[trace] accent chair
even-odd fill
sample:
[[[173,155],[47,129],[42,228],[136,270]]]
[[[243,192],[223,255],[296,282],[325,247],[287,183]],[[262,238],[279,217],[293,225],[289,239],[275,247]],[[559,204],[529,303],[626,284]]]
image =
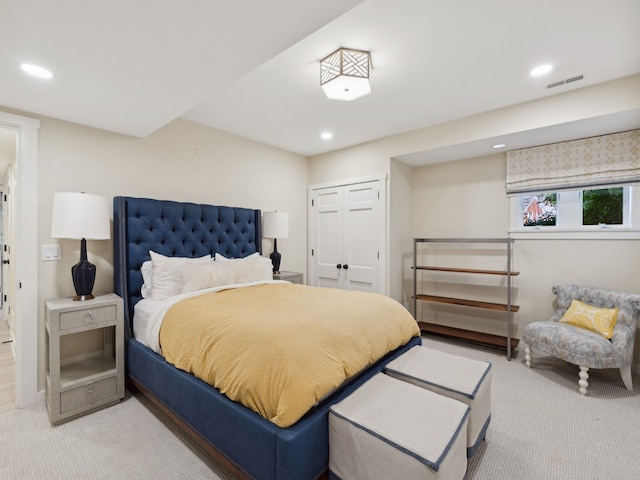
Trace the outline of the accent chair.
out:
[[[589,377],[588,372],[589,368],[619,368],[624,384],[628,390],[633,390],[631,368],[636,327],[640,313],[640,295],[620,292],[594,287],[565,284],[553,286],[552,290],[556,297],[556,306],[555,313],[549,321],[532,322],[525,327],[521,341],[525,347],[525,363],[530,369],[532,358],[531,353],[533,348],[579,366],[579,390],[582,395],[586,395]],[[610,340],[598,332],[565,322],[563,317],[572,304],[572,300],[577,300],[589,306],[604,309],[618,309]]]

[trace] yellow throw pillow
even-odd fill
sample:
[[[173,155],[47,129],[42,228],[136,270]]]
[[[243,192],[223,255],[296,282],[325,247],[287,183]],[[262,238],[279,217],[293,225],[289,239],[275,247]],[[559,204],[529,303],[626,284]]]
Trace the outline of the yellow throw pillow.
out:
[[[606,339],[611,339],[613,331],[617,318],[618,308],[598,308],[574,299],[566,312],[559,321],[559,322],[573,325],[591,330],[603,335]]]

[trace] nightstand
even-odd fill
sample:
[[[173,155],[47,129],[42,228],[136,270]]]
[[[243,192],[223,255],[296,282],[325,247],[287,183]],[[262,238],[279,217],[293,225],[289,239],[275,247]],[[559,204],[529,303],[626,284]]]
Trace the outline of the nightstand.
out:
[[[273,275],[273,280],[285,280],[295,284],[303,284],[303,274],[299,272],[281,271],[282,272]]]
[[[84,301],[74,301],[70,298],[47,300],[45,304],[45,319],[47,352],[46,359],[46,400],[51,423],[57,424],[118,402],[124,397],[124,347],[123,300],[115,294],[108,294]],[[91,344],[90,338],[95,338],[93,351],[78,353],[78,347],[86,343]],[[67,358],[61,359],[61,351],[73,352]],[[96,331],[93,335],[85,332]]]

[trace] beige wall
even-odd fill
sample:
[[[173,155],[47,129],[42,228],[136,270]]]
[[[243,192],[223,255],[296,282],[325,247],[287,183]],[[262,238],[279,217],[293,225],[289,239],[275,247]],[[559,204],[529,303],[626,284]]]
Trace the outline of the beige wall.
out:
[[[556,240],[522,240],[513,242],[513,269],[521,274],[514,278],[514,303],[521,306],[519,312],[514,315],[514,337],[520,338],[524,326],[529,322],[549,319],[553,313],[553,301],[552,286],[561,283],[572,283],[640,293],[640,277],[630,265],[640,265],[640,251],[637,240],[594,240],[578,239]],[[509,202],[504,192],[506,161],[505,153],[490,156],[416,168],[413,177],[413,199],[414,207],[413,230],[416,237],[507,237],[509,225]],[[476,328],[499,335],[505,335],[504,314],[495,314],[456,307],[441,307],[431,304],[418,305],[418,317],[424,320],[470,329]],[[481,299],[500,302],[503,292],[498,282],[460,275],[446,277],[442,274],[428,277],[440,279],[440,294],[463,294],[476,287],[465,286],[466,282],[483,286]],[[486,258],[485,268],[504,268],[506,264],[503,258]],[[473,266],[481,268],[483,259],[472,257],[468,261],[476,262]],[[636,347],[634,364],[640,363],[640,348]],[[464,263],[451,265],[461,267],[470,266]],[[490,256],[499,257],[493,251]]]
[[[640,108],[640,74],[629,77],[541,99],[394,136],[310,158],[310,183],[327,182],[379,172],[389,173],[389,190],[387,210],[388,246],[387,290],[393,298],[406,304],[412,294],[412,237],[505,237],[509,227],[509,204],[505,192],[505,154],[409,169],[393,160],[396,156],[475,140],[633,110]],[[523,272],[515,281],[516,291],[515,302],[522,306],[515,318],[514,336],[519,335],[528,322],[550,318],[553,298],[551,287],[554,283],[567,282],[605,286],[611,288],[640,293],[640,278],[627,266],[640,264],[640,251],[635,240],[517,240],[514,247],[514,268]],[[503,329],[494,315],[478,314],[478,327],[494,333],[501,333]],[[458,313],[448,309],[448,321],[460,324],[467,321],[468,312]],[[640,338],[636,342],[634,365],[640,364]],[[411,211],[411,230],[407,228],[406,213]],[[476,214],[480,210],[492,218]],[[412,199],[407,202],[407,190]]]
[[[40,382],[43,389],[44,353],[44,299],[74,295],[70,269],[79,260],[79,241],[55,240],[50,237],[52,199],[56,191],[83,191],[110,197],[122,195],[246,207],[289,212],[290,237],[279,241],[283,269],[304,272],[306,278],[306,189],[308,182],[308,160],[304,157],[184,120],[177,120],[143,140],[47,118],[40,118],[38,176],[39,245],[61,242],[62,248],[62,261],[39,262],[40,362]],[[88,241],[88,259],[98,267],[94,293],[113,291],[113,256],[112,241]],[[272,241],[264,240],[263,253],[272,252]]]
[[[393,166],[392,159],[401,155],[475,141],[484,138],[543,128],[552,125],[588,119],[640,108],[640,74],[608,82],[546,97],[539,100],[516,105],[393,136],[310,158],[309,180],[311,184],[331,182],[373,174],[389,174],[389,192],[387,196],[387,228],[388,232],[386,286],[386,291],[395,299],[405,303],[407,296],[405,287],[411,275],[405,263],[391,260],[395,258],[411,255],[411,248],[405,251],[415,233],[407,231],[405,217],[407,202],[399,199],[407,194],[401,190],[406,181],[395,176],[407,176],[406,171]],[[413,210],[415,215],[419,215],[420,210],[414,203]],[[504,197],[504,178],[499,188]]]
[[[419,205],[413,206],[412,189],[413,168],[393,160],[390,162],[389,199],[389,219],[388,240],[389,250],[387,271],[390,284],[388,290],[390,296],[409,308],[411,308],[412,285],[411,281],[412,251],[412,236],[406,233],[414,231],[412,227],[414,208],[420,209]]]
[[[387,292],[405,304],[410,296],[410,265],[412,238],[417,235],[433,236],[446,231],[448,235],[502,235],[506,229],[507,207],[499,156],[414,170],[391,160],[395,156],[480,138],[623,111],[640,107],[640,75],[611,82],[399,135],[316,157],[310,159],[183,120],[177,120],[145,139],[134,138],[46,118],[40,118],[38,165],[38,245],[56,243],[50,236],[51,202],[55,191],[84,191],[108,196],[129,195],[287,211],[290,216],[290,236],[280,241],[284,269],[306,272],[307,226],[307,186],[363,176],[385,174],[389,176],[387,202]],[[524,272],[518,283],[518,301],[524,308],[517,321],[517,330],[528,321],[547,316],[551,298],[546,282],[575,281],[604,284],[613,288],[640,291],[640,286],[630,274],[601,275],[612,257],[622,272],[627,265],[638,264],[640,250],[631,246],[633,242],[616,241],[614,249],[607,242],[581,241],[576,244],[560,241],[521,241],[515,246],[516,267]],[[73,295],[70,269],[79,257],[79,242],[61,241],[63,259],[58,262],[39,262],[38,279],[40,384],[43,388],[44,356],[43,303],[45,299]],[[112,241],[89,241],[89,258],[98,268],[95,293],[113,290]],[[474,217],[465,222],[451,221],[454,215],[478,204],[478,198],[490,201],[497,221],[490,227]],[[425,210],[425,201],[442,202],[442,195],[455,197],[452,203],[430,211]],[[452,187],[446,194],[441,184],[429,186],[434,174]],[[564,255],[540,258],[549,248]],[[263,248],[268,254],[272,242],[264,242]],[[34,118],[38,116],[22,112],[13,112]]]

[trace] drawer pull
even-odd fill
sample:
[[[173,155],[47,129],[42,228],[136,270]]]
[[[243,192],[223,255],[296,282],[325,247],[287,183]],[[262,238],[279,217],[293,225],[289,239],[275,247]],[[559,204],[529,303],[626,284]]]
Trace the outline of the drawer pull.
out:
[[[89,394],[94,392],[95,388],[95,382],[90,382],[85,385],[85,392]]]
[[[95,315],[93,312],[89,311],[86,316],[86,322],[87,324],[91,324],[95,323]]]

